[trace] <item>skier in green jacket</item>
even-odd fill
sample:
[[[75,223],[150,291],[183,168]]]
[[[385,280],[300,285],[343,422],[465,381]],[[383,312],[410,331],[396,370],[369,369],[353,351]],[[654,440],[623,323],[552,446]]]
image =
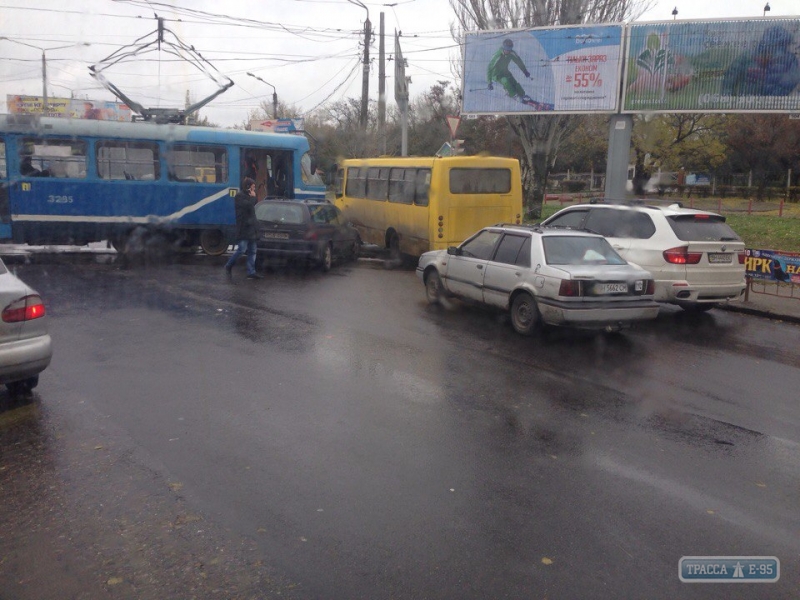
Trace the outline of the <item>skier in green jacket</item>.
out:
[[[509,70],[509,66],[512,61],[518,66],[526,78],[530,78],[530,74],[519,55],[513,49],[513,41],[510,39],[505,39],[501,47],[494,55],[488,64],[487,73],[488,89],[493,91],[494,81],[502,85],[509,97],[514,98],[524,103],[530,103],[532,100],[514,77]]]

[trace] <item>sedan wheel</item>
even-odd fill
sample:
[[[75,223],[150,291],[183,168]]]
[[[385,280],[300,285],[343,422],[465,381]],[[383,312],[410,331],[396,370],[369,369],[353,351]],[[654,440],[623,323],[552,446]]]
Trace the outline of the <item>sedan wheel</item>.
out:
[[[430,304],[437,304],[441,302],[442,291],[441,288],[441,280],[437,271],[433,270],[426,276],[425,280],[426,298]]]
[[[511,320],[513,328],[519,333],[523,335],[532,335],[540,324],[540,315],[535,300],[530,294],[525,293],[521,293],[514,297],[511,308]]]

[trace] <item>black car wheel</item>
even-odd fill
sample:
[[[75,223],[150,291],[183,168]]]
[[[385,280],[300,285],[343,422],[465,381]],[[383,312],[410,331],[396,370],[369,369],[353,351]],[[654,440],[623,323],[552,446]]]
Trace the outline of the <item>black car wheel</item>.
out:
[[[532,335],[536,330],[540,324],[540,314],[534,298],[529,293],[521,293],[514,297],[511,307],[511,320],[513,328],[519,333],[523,335]]]
[[[359,236],[356,236],[351,247],[350,256],[351,260],[355,261],[359,258],[361,251],[361,241]]]
[[[326,244],[321,251],[319,259],[319,265],[320,269],[324,272],[330,271],[332,264],[332,251],[331,244]]]

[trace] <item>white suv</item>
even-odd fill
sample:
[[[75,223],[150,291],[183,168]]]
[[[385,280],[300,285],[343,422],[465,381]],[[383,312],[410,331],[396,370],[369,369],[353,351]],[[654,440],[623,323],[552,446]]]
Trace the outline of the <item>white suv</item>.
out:
[[[687,310],[707,310],[721,303],[741,299],[745,289],[744,242],[725,222],[724,216],[704,211],[684,208],[678,204],[662,207],[639,204],[611,204],[599,203],[572,206],[559,211],[542,223],[547,226],[591,231],[603,235],[623,258],[649,271],[655,279],[655,301],[676,304]]]

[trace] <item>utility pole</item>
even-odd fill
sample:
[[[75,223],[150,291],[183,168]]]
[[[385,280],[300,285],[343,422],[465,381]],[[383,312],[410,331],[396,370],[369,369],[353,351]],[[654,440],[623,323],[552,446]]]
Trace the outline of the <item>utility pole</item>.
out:
[[[386,131],[385,124],[386,104],[385,81],[385,53],[384,30],[384,13],[380,12],[380,19],[379,57],[379,86],[378,109],[378,121],[381,151],[382,156],[386,154]]]
[[[360,118],[360,126],[365,133],[367,128],[368,112],[369,80],[369,48],[371,37],[371,23],[367,12],[367,18],[364,25],[364,51],[363,66],[362,89],[362,100]]]
[[[42,50],[42,55],[41,59],[42,65],[42,71],[43,93],[43,101],[42,112],[43,116],[48,116],[48,106],[49,102],[47,92],[47,84],[46,61],[45,50]]]
[[[405,62],[403,58],[400,46],[398,33],[395,29],[395,99],[401,112],[401,156],[407,156],[408,102],[409,98],[408,81],[405,75]]]

